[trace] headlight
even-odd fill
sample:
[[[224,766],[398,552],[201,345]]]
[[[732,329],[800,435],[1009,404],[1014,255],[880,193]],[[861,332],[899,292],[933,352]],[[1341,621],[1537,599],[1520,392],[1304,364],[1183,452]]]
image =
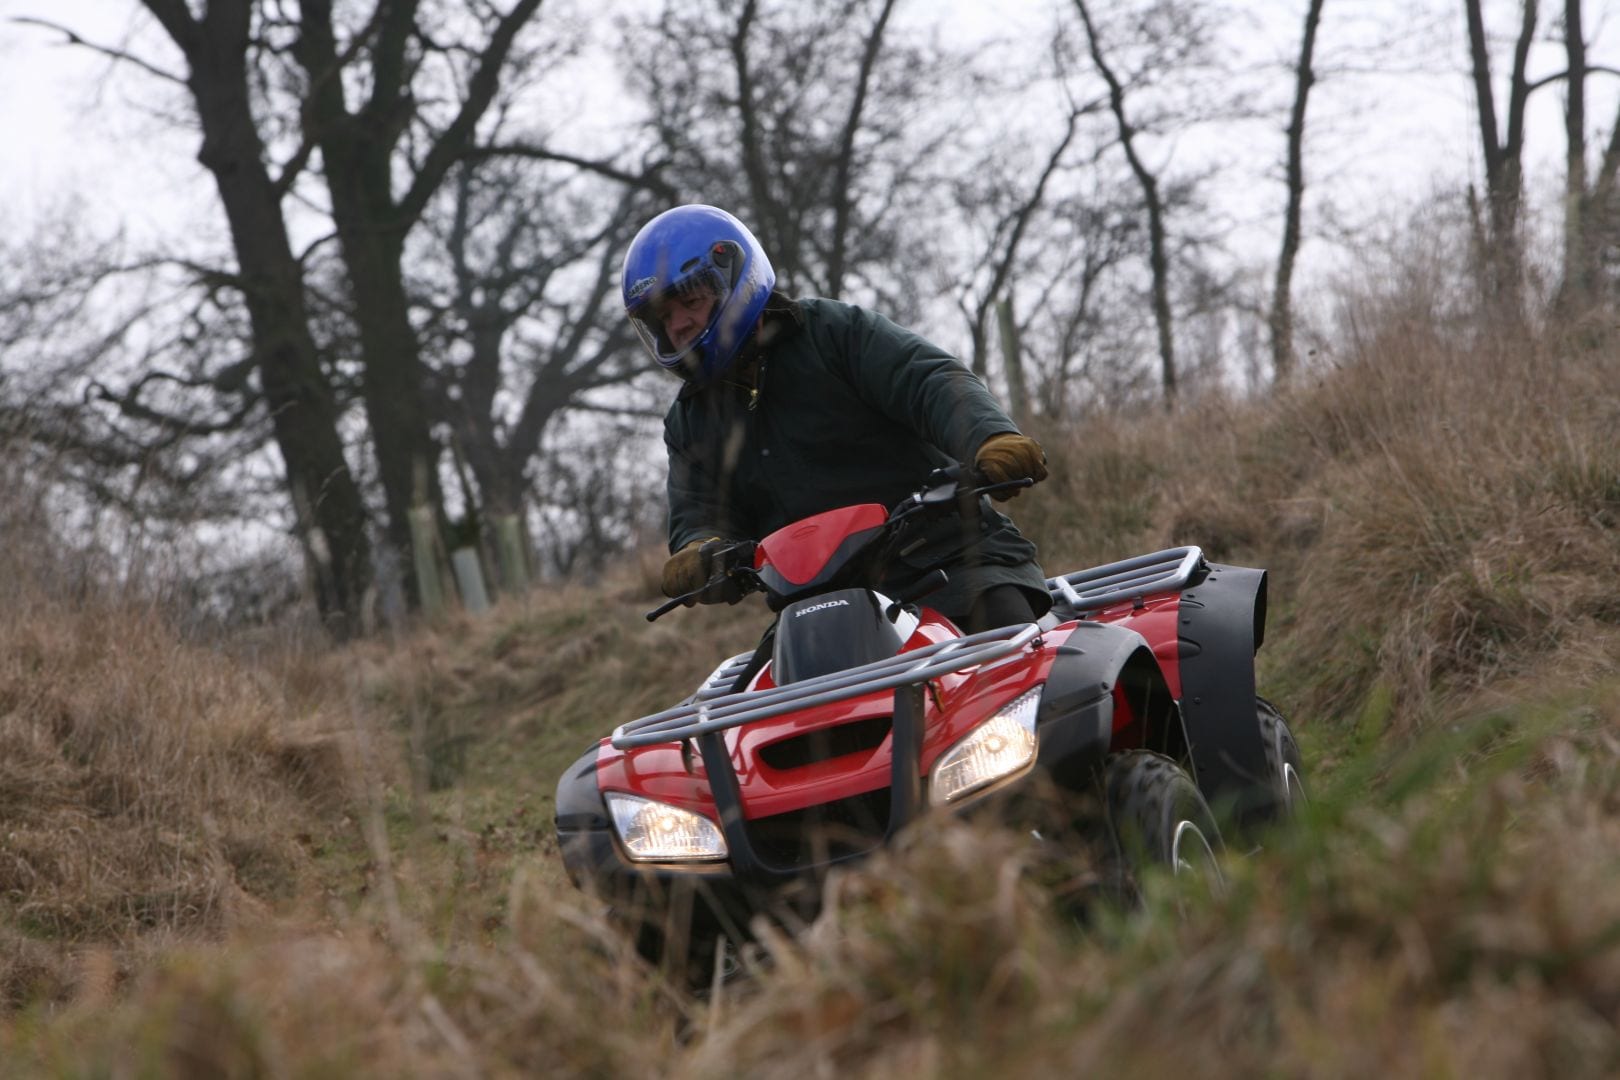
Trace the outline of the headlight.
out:
[[[1011,701],[940,757],[932,769],[930,780],[931,799],[936,806],[952,802],[1025,768],[1034,760],[1037,746],[1036,725],[1041,689],[1037,687]]]
[[[615,828],[631,860],[646,862],[683,862],[720,860],[727,856],[727,847],[718,826],[707,817],[676,807],[633,795],[611,792],[604,794]]]

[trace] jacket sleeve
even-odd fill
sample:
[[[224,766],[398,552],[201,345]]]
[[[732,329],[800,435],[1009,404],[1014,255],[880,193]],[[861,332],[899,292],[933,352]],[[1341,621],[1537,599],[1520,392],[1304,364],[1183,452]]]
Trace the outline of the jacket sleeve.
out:
[[[959,462],[971,462],[978,448],[993,434],[1019,431],[982,382],[955,357],[921,336],[899,326],[882,315],[852,306],[843,306],[848,318],[835,362],[846,369],[840,371],[863,398],[876,409]]]
[[[676,552],[693,540],[717,537],[736,539],[743,536],[724,509],[723,498],[716,480],[689,450],[677,445],[666,422],[665,441],[668,458],[667,501],[669,510],[668,532],[670,553]]]

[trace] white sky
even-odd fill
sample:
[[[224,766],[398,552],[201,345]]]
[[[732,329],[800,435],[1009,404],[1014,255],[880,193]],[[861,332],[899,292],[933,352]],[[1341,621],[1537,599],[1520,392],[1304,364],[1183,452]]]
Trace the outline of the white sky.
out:
[[[195,139],[150,115],[139,102],[148,83],[123,74],[109,79],[111,60],[61,43],[61,35],[10,21],[18,16],[42,16],[80,30],[86,38],[112,46],[123,42],[134,29],[147,27],[149,18],[126,0],[58,0],[54,3],[0,0],[0,148],[0,215],[15,236],[19,226],[82,195],[94,226],[108,228],[121,222],[134,237],[168,232],[199,195]],[[165,56],[154,48],[148,55]]]
[[[52,31],[11,21],[20,16],[39,16],[77,28],[89,39],[111,45],[129,44],[155,62],[176,65],[173,49],[134,0],[0,0],[0,219],[12,235],[75,197],[83,201],[82,217],[93,231],[121,228],[130,242],[220,228],[211,184],[195,161],[196,139],[151,112],[153,79],[126,70],[110,76],[111,61],[63,43]],[[1455,187],[1480,173],[1461,7],[1457,0],[1431,0],[1426,4],[1388,0],[1327,0],[1318,61],[1325,72],[1311,99],[1308,199],[1330,193],[1337,202],[1372,214],[1441,186]],[[1238,219],[1252,218],[1256,246],[1270,247],[1283,192],[1278,182],[1282,145],[1280,126],[1253,126],[1182,138],[1173,152],[1253,162],[1255,177],[1228,208]],[[959,1],[950,9],[913,0],[898,15],[901,29],[935,28],[948,37],[997,34],[1044,42],[1055,5],[1048,0]],[[1258,57],[1293,61],[1304,0],[1248,0],[1238,7],[1251,21],[1239,33]],[[1561,96],[1552,88],[1536,94],[1530,125],[1533,188],[1555,185],[1562,168]],[[1588,0],[1586,19],[1595,59],[1620,67],[1620,18],[1603,18],[1603,3]],[[1620,79],[1597,75],[1590,81],[1588,116],[1607,130],[1620,98]],[[1334,74],[1331,66],[1343,61],[1342,43],[1390,33],[1394,27],[1407,32],[1373,58],[1357,57],[1358,71]],[[1496,0],[1486,7],[1493,32],[1510,35],[1517,4]],[[1562,67],[1562,51],[1549,43],[1533,53],[1533,74]],[[1284,104],[1292,84],[1284,71],[1273,80]],[[1420,7],[1435,14],[1429,27],[1414,15]],[[589,10],[613,9],[615,0],[596,0]]]

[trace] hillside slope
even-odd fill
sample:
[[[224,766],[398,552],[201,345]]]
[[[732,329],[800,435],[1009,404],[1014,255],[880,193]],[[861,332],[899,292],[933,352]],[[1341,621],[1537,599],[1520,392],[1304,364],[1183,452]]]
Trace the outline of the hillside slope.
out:
[[[1293,717],[1313,783],[1310,818],[1231,864],[1231,892],[1199,901],[1159,885],[1144,912],[1100,915],[1082,928],[1053,906],[1017,837],[936,823],[896,852],[838,880],[829,913],[798,940],[772,940],[768,970],[708,1004],[664,986],[563,880],[550,841],[550,796],[558,770],[611,724],[677,698],[764,624],[760,608],[686,611],[648,627],[657,552],[593,590],[563,588],[505,605],[491,616],[327,654],[314,643],[188,642],[151,610],[46,589],[13,595],[0,655],[0,1051],[45,1075],[138,1071],[193,1074],[712,1075],[1075,1073],[1232,1075],[1610,1075],[1620,1069],[1620,441],[1620,347],[1470,334],[1408,296],[1359,312],[1363,332],[1301,384],[1263,404],[1207,401],[1178,415],[1102,418],[1042,431],[1054,477],[1012,505],[1053,571],[1176,543],[1200,543],[1216,558],[1272,568],[1272,610],[1261,685]]]

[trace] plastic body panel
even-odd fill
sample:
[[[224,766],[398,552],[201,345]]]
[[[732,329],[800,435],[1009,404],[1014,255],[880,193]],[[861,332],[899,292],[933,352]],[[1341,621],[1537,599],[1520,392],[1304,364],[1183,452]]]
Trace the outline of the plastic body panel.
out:
[[[1177,614],[1181,706],[1201,789],[1214,807],[1224,802],[1241,815],[1265,792],[1258,790],[1266,774],[1265,752],[1257,720],[1254,657],[1262,642],[1266,608],[1266,572],[1262,570],[1211,564],[1206,575],[1182,592]]]
[[[1035,686],[1043,686],[1035,767],[963,802],[964,809],[1024,784],[1038,771],[1064,789],[1090,791],[1106,756],[1122,737],[1135,746],[1149,738],[1136,729],[1179,723],[1168,689],[1142,636],[1126,628],[1099,623],[1069,623],[1046,632],[1020,654],[968,672],[947,675],[920,686],[879,693],[696,737],[686,744],[664,743],[618,750],[606,739],[565,773],[557,795],[559,845],[571,877],[616,898],[664,896],[671,889],[693,889],[712,920],[733,921],[761,892],[796,882],[813,883],[839,858],[783,865],[753,850],[756,831],[774,820],[885,790],[899,811],[875,846],[927,805],[926,777],[936,759],[1003,705]],[[720,822],[734,856],[725,863],[668,865],[631,863],[620,850],[602,800],[601,790],[623,790],[694,810]],[[894,715],[894,729],[877,747],[786,770],[770,768],[761,751],[809,731],[895,714],[915,709],[915,741],[908,745],[901,715]],[[914,647],[955,634],[949,623],[928,613],[909,643]],[[715,781],[736,787],[716,803]],[[739,811],[733,820],[720,811],[734,796]],[[1157,729],[1151,741],[1165,744],[1174,738]],[[754,682],[768,682],[769,667]]]
[[[774,638],[771,668],[774,682],[781,687],[800,680],[860,666],[897,654],[903,645],[898,628],[885,617],[876,595],[871,590],[852,588],[822,594],[787,605],[780,614]]]

